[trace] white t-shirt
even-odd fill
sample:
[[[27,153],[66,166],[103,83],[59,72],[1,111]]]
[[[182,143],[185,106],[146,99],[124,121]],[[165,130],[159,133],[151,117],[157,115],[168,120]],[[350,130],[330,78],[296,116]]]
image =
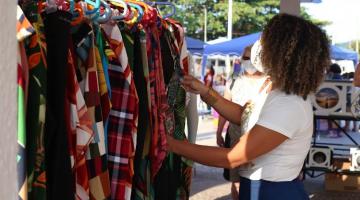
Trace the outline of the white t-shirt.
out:
[[[261,91],[260,90],[264,84],[268,76],[258,77],[248,77],[243,75],[235,79],[233,86],[230,90],[233,102],[242,106],[245,106],[246,102],[248,105],[243,114],[240,126],[232,123],[230,123],[229,128],[230,137],[237,138],[249,131],[255,124],[257,120],[262,106],[266,98],[266,88]],[[255,104],[258,104],[258,106],[254,107]]]
[[[275,131],[289,138],[280,145],[271,151],[257,158],[245,165],[240,167],[240,176],[254,180],[281,181],[290,181],[295,179],[299,174],[303,165],[304,160],[309,150],[312,136],[313,126],[313,112],[311,103],[309,98],[306,100],[296,95],[288,95],[283,92],[276,90],[270,92],[262,108],[256,124]]]
[[[232,98],[232,102],[236,103],[242,106],[243,106],[249,101],[253,99],[257,96],[258,96],[260,88],[263,84],[264,82],[267,78],[266,76],[260,77],[248,77],[244,75],[242,75],[235,79],[235,81],[232,88],[230,88],[231,82],[230,80],[226,88],[230,90]]]

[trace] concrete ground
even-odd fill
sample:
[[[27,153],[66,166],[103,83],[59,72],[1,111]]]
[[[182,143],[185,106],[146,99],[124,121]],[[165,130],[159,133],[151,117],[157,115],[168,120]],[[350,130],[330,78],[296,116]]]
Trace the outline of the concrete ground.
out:
[[[190,200],[231,200],[230,191],[230,183],[225,180],[222,175],[223,169],[204,166],[205,165],[195,164],[192,183]],[[360,193],[334,192],[325,191],[324,186],[324,175],[317,178],[311,178],[307,177],[304,183],[307,191],[311,200],[360,200]],[[197,139],[197,143],[199,144],[216,146],[216,136],[215,132],[217,125],[216,119],[210,118],[206,118],[200,120],[200,121]],[[326,138],[321,135],[317,138],[322,142],[332,142],[341,140],[341,143],[347,144],[351,144],[351,141],[344,136],[340,138],[332,139]],[[359,143],[360,141],[360,133],[352,133],[350,134],[356,138]]]

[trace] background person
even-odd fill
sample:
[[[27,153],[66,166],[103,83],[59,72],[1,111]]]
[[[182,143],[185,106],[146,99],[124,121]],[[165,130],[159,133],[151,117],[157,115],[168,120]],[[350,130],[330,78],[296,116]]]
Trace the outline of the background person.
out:
[[[204,81],[203,79],[205,86],[206,86],[210,88],[212,88],[214,83],[215,70],[214,70],[213,66],[209,66],[211,67],[208,67],[206,73],[204,77]],[[207,110],[211,110],[211,106],[209,105],[207,105]]]
[[[313,113],[311,101],[308,96],[316,91],[323,79],[325,69],[330,63],[329,43],[325,33],[321,29],[310,22],[298,17],[285,14],[278,14],[273,17],[265,27],[261,37],[261,47],[253,63],[256,67],[261,62],[264,70],[271,80],[272,86],[268,91],[268,95],[255,126],[240,138],[239,142],[231,149],[198,145],[177,140],[167,135],[168,150],[179,154],[196,162],[211,166],[233,168],[239,166],[244,168],[241,173],[239,199],[244,200],[289,200],[300,200],[309,199],[303,187],[302,182],[297,179],[311,144],[313,125]],[[240,125],[242,116],[246,111],[247,106],[241,106],[227,100],[192,76],[184,76],[183,87],[188,91],[202,95],[202,99],[210,105],[229,121]],[[253,109],[259,109],[256,105]]]
[[[258,92],[265,81],[267,77],[265,77],[263,73],[257,70],[252,64],[250,60],[251,52],[251,45],[245,48],[242,58],[241,63],[244,68],[244,74],[233,79],[228,82],[225,90],[224,97],[226,99],[242,106],[245,106],[245,104],[253,99],[259,94]],[[243,130],[246,128],[241,126],[247,123],[241,123],[240,126],[234,123],[230,123],[226,133],[226,137],[225,142],[222,133],[227,120],[220,115],[219,120],[217,131],[217,143],[219,147],[225,147],[229,148],[234,146],[238,142],[241,135],[245,133]],[[240,176],[239,175],[239,168],[233,169],[224,169],[224,177],[228,180],[232,182],[231,187],[231,195],[233,200],[237,200],[239,198],[238,196]]]

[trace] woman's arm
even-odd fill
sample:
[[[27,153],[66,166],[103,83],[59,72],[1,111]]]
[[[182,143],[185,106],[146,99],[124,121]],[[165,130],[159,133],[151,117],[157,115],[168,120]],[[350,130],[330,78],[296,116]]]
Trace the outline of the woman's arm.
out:
[[[255,125],[250,132],[242,136],[237,144],[231,149],[191,144],[187,142],[176,140],[171,137],[167,136],[169,150],[174,152],[196,162],[206,165],[211,166],[225,168],[234,168],[238,166],[246,163],[272,150],[289,138],[275,131],[266,128],[259,125]]]
[[[227,121],[224,117],[220,115],[219,118],[218,125],[216,133],[217,139],[217,144],[219,147],[223,147],[224,145],[224,138],[222,137],[222,133],[225,125]],[[228,88],[226,88],[224,94],[224,98],[231,101],[232,98],[231,93]]]
[[[211,88],[207,87],[198,80],[195,78],[191,76],[184,76],[182,83],[185,90],[196,94],[200,94],[201,97],[203,101],[210,105],[221,115],[226,119],[231,122],[236,124],[240,124],[241,118],[242,113],[244,109],[245,108],[228,100],[223,97]]]

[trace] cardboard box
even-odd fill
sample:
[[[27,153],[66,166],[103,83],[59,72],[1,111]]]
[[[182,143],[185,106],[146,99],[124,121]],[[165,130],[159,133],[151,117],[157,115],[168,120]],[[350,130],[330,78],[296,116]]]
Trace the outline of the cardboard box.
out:
[[[359,175],[349,174],[327,173],[326,172],[325,179],[325,190],[330,191],[338,191],[345,192],[343,191],[350,192],[360,192],[360,173]],[[335,160],[334,163],[335,166],[344,170],[349,170],[351,165],[352,164],[348,161],[339,160]]]

